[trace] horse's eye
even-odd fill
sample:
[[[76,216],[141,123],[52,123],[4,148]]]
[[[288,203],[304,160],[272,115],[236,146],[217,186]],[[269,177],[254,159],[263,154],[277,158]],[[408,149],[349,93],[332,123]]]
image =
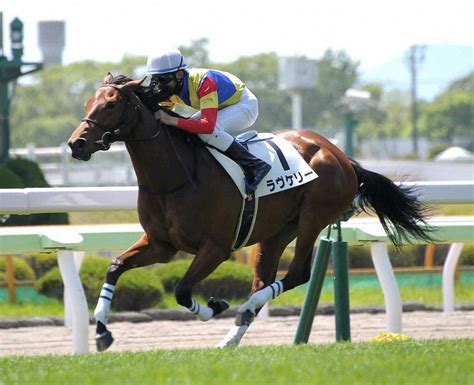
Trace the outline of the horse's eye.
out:
[[[105,107],[107,108],[105,109],[111,110],[115,108],[116,104],[115,102],[107,102]]]

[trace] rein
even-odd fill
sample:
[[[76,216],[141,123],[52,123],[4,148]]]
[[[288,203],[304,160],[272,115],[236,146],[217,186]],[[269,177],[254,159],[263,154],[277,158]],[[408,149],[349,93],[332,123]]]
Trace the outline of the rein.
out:
[[[88,118],[81,119],[81,122],[85,122],[89,124],[93,124],[104,132],[100,140],[99,139],[93,143],[101,145],[103,151],[107,151],[113,142],[118,141],[122,141],[126,143],[135,142],[145,142],[155,140],[161,133],[161,122],[156,132],[151,137],[145,138],[119,138],[121,128],[140,120],[140,114],[139,107],[131,102],[130,97],[123,91],[121,86],[114,84],[105,84],[99,88],[108,87],[116,88],[121,95],[126,97],[127,101],[127,105],[133,104],[134,113],[136,113],[133,119],[122,124],[116,128],[107,129],[96,120]],[[122,117],[128,109],[125,107]]]
[[[126,97],[127,101],[127,105],[133,104],[134,118],[120,125],[116,128],[108,129],[101,124],[96,120],[88,118],[81,119],[81,121],[90,125],[93,124],[104,132],[100,140],[93,143],[101,145],[103,151],[107,151],[113,142],[120,141],[127,143],[148,142],[157,139],[163,129],[166,133],[166,135],[177,158],[186,175],[186,180],[178,186],[162,191],[155,191],[143,186],[138,186],[140,190],[152,195],[165,195],[177,191],[190,183],[194,191],[197,191],[197,177],[198,159],[196,150],[193,146],[193,161],[194,167],[192,175],[190,173],[178,151],[175,146],[167,126],[161,124],[161,121],[156,120],[158,126],[156,131],[152,136],[145,138],[119,138],[121,128],[132,124],[136,127],[141,118],[140,113],[140,109],[137,104],[132,103],[130,96],[122,90],[122,86],[114,84],[104,84],[99,88],[108,87],[116,88],[121,95]],[[124,108],[122,115],[121,120],[128,110],[128,108]]]
[[[195,146],[192,147],[193,151],[193,162],[194,166],[192,176],[189,172],[182,158],[176,148],[170,134],[170,131],[166,125],[162,126],[162,127],[166,133],[168,139],[178,160],[186,175],[186,180],[182,183],[175,187],[166,190],[156,191],[143,186],[139,186],[139,190],[144,192],[150,195],[164,195],[175,192],[186,186],[187,184],[191,184],[194,191],[197,191],[197,181],[198,159],[197,152]]]

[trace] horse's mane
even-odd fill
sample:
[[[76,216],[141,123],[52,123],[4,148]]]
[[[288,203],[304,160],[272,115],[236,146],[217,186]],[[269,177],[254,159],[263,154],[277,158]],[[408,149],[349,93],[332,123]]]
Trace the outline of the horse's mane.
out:
[[[110,80],[110,84],[121,85],[133,80],[133,79],[127,76],[120,74],[118,75],[113,77],[111,81]]]
[[[180,136],[189,144],[203,146],[204,142],[201,141],[197,135],[188,132],[184,130],[178,129],[174,129],[174,126],[172,131],[176,136]],[[134,92],[144,105],[148,108],[153,112],[153,108],[150,107],[149,102],[148,87],[144,86],[141,86],[134,90]],[[125,84],[130,81],[135,80],[127,76],[120,74],[111,79],[109,83],[116,85],[121,85]],[[166,110],[167,113],[175,117],[184,118],[176,113],[170,110]]]

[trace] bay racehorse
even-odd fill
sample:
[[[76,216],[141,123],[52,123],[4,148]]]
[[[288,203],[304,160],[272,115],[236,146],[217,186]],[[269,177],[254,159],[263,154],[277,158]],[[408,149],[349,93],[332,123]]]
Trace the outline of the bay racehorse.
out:
[[[120,275],[128,270],[153,264],[169,262],[179,250],[196,255],[175,290],[176,301],[191,311],[202,321],[206,321],[228,308],[224,300],[211,299],[208,304],[199,304],[192,296],[192,288],[229,258],[242,203],[242,197],[236,186],[223,169],[196,138],[178,129],[161,124],[138,96],[142,82],[121,76],[115,78],[108,73],[102,84],[86,103],[84,117],[72,134],[68,142],[74,158],[87,161],[95,151],[107,150],[113,141],[124,141],[136,173],[138,186],[138,215],[145,234],[111,263],[94,313],[97,323],[97,350],[106,350],[114,340],[106,325],[114,289]],[[430,236],[424,225],[425,209],[411,189],[398,186],[384,176],[367,170],[348,158],[333,144],[317,133],[307,130],[287,130],[274,133],[290,142],[319,177],[298,187],[260,198],[256,222],[247,245],[256,244],[254,267],[255,271],[249,300],[239,308],[235,326],[218,346],[237,345],[254,317],[267,301],[308,281],[314,245],[319,233],[353,205],[376,213],[392,241],[398,245],[406,238],[412,236],[429,240]],[[288,244],[296,238],[294,257],[283,279],[275,281],[280,256]]]

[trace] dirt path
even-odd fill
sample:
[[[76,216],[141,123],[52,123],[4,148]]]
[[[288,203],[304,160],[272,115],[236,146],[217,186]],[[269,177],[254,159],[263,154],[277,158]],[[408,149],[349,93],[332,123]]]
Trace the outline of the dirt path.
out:
[[[226,319],[212,320],[206,323],[198,321],[157,321],[142,323],[119,322],[110,324],[110,329],[116,339],[110,350],[115,352],[178,348],[207,347],[214,347],[233,325],[234,319]],[[53,326],[49,327],[27,327],[12,329],[0,329],[0,356],[17,355],[69,354],[71,350],[71,332],[64,327]],[[453,313],[429,312],[403,313],[403,333],[417,339],[460,338],[474,338],[474,311],[458,311]],[[292,344],[298,323],[298,317],[271,317],[264,319],[257,318],[242,341],[242,345]],[[351,314],[351,327],[352,341],[366,341],[386,330],[386,314]],[[335,341],[335,317],[318,315],[313,324],[310,343],[329,343]],[[91,352],[95,352],[94,329],[91,326],[89,339]]]

